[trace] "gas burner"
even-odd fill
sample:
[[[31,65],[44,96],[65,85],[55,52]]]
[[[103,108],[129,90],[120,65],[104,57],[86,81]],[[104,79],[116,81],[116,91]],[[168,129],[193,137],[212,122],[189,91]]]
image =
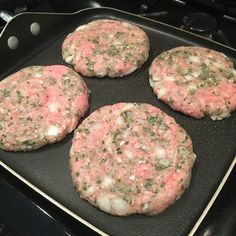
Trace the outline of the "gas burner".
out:
[[[216,19],[212,16],[208,14],[200,12],[196,12],[188,15],[183,18],[183,24],[181,28],[182,28],[189,31],[196,33],[205,37],[212,38],[212,36],[216,31],[217,23]]]
[[[224,33],[219,27],[219,25],[216,19],[212,16],[208,14],[201,12],[196,12],[187,15],[183,17],[182,23],[183,24],[179,27],[185,30],[189,31],[202,36],[219,42],[224,44],[228,46],[232,46],[230,42]]]

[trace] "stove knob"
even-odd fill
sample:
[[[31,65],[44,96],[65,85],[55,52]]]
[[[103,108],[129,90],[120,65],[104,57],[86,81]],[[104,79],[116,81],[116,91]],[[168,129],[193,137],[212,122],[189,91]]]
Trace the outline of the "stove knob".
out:
[[[205,37],[211,38],[213,33],[215,32],[217,26],[217,22],[215,18],[208,14],[200,12],[195,12],[197,13],[192,13],[188,15],[183,18],[183,24],[181,28],[190,31],[194,33],[196,33]]]

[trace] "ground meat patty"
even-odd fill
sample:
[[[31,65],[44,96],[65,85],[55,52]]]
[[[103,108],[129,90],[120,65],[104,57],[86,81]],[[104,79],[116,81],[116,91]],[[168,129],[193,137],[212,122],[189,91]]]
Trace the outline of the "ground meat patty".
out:
[[[129,74],[138,68],[147,60],[149,51],[149,41],[144,31],[136,26],[129,23],[115,20],[104,19],[102,20],[96,20],[79,27],[73,32],[67,36],[62,46],[62,52],[64,60],[68,63],[73,65],[75,70],[76,71],[86,76],[92,76],[103,77],[107,75],[110,77],[120,77]]]
[[[236,72],[232,61],[222,53],[205,48],[189,46],[190,47],[178,47],[162,53],[154,60],[149,70],[150,78],[150,84],[159,98],[170,106],[175,110],[179,111],[191,116],[198,118],[204,117],[204,115],[209,115],[212,120],[220,120],[229,116],[232,111],[236,109]]]
[[[89,117],[85,119],[75,132],[72,146],[70,152],[70,165],[73,182],[76,189],[80,194],[80,196],[99,208],[104,211],[115,215],[146,214],[151,215],[160,213],[179,198],[189,184],[191,171],[195,158],[192,148],[192,143],[185,130],[178,125],[173,118],[170,117],[154,106],[147,104],[119,103],[118,104],[105,106],[92,113]]]
[[[81,79],[79,75],[69,68],[59,65],[51,66],[33,66],[25,68],[11,75],[0,82],[0,148],[12,151],[27,151],[39,148],[48,143],[53,143],[63,139],[66,135],[76,128],[79,120],[84,114],[88,107],[88,90],[85,84]]]

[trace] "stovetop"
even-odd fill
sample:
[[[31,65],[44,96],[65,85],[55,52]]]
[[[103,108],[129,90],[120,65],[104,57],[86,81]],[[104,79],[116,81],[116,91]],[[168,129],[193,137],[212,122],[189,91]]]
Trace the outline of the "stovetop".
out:
[[[0,0],[0,9],[13,15],[27,11],[60,12],[74,12],[83,8],[92,7],[108,6],[137,14],[181,28],[185,29],[232,47],[236,48],[236,0],[139,0],[131,0],[127,1],[123,0],[99,0],[95,1],[87,0],[68,0],[64,1],[52,0]],[[92,231],[67,215],[62,211],[34,192],[5,170],[0,167],[0,187],[1,191],[0,200],[0,236],[5,235],[76,235],[80,234],[87,235],[96,235]],[[234,168],[224,187],[213,205],[198,229],[195,235],[204,236],[236,235],[236,191],[235,187],[236,175],[236,168]],[[0,31],[4,26],[5,22],[0,19]]]

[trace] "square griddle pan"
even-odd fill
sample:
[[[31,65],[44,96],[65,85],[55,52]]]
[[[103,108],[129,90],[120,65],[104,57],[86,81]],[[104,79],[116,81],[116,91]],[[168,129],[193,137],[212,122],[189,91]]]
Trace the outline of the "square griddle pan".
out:
[[[197,158],[193,168],[191,181],[189,187],[178,201],[161,214],[154,216],[135,215],[124,217],[113,216],[105,213],[94,207],[84,200],[80,199],[79,195],[73,188],[68,165],[69,154],[73,133],[69,134],[63,141],[42,148],[36,151],[26,152],[10,152],[0,151],[0,164],[10,172],[44,197],[84,224],[103,235],[130,236],[135,235],[193,235],[198,226],[212,204],[234,166],[236,151],[236,111],[230,117],[221,121],[213,121],[207,118],[201,120],[189,117],[173,110],[155,97],[148,81],[148,68],[155,57],[162,52],[177,46],[186,45],[197,45],[217,50],[226,54],[236,63],[236,50],[170,26],[115,9],[107,8],[90,8],[71,14],[33,13],[26,13],[18,15],[9,22],[3,31],[0,40],[0,79],[26,66],[35,65],[67,64],[63,61],[60,48],[65,37],[78,26],[97,19],[111,18],[130,22],[139,26],[147,33],[151,46],[149,59],[142,67],[133,73],[123,78],[110,79],[105,77],[101,79],[93,78],[83,78],[91,91],[90,98],[90,107],[85,117],[103,105],[121,102],[145,102],[158,107],[176,120],[189,134],[192,139]],[[18,40],[18,47],[11,49],[7,46],[11,36],[15,36]],[[41,31],[36,35],[31,33],[32,23],[38,23]]]

